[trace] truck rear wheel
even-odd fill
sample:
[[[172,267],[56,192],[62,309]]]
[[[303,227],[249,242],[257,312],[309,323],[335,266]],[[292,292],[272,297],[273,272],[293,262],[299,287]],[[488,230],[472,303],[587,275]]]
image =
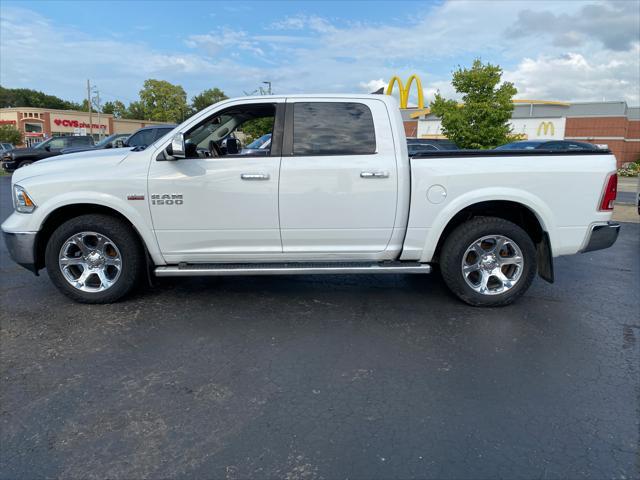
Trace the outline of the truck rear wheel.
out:
[[[530,286],[537,272],[535,247],[531,238],[521,227],[504,219],[493,217],[476,217],[456,227],[444,242],[440,257],[440,269],[444,280],[451,291],[463,301],[474,306],[499,306],[508,305],[521,296]]]
[[[144,252],[139,240],[131,227],[121,220],[107,215],[96,214],[76,217],[60,225],[52,234],[47,244],[45,254],[45,263],[49,276],[56,287],[73,300],[83,303],[113,303],[130,292],[143,277],[144,267]]]

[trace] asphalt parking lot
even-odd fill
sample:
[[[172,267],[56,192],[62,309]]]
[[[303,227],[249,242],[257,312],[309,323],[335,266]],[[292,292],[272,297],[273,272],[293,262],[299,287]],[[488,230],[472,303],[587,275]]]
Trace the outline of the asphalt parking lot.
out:
[[[499,309],[473,309],[449,296],[438,276],[381,276],[165,279],[121,303],[103,306],[76,305],[58,293],[43,272],[38,278],[10,262],[3,241],[0,247],[0,427],[0,474],[3,479],[52,477],[132,479],[137,478],[369,478],[639,478],[640,346],[640,224],[624,224],[617,244],[611,249],[557,260],[555,285],[537,280],[526,296],[513,306]],[[9,177],[0,177],[0,219],[10,215]]]

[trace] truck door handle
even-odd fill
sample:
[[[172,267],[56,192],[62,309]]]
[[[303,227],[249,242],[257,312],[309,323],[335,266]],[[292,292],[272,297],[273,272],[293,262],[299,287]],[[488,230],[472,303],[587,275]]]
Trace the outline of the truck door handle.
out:
[[[389,177],[389,173],[385,171],[380,171],[372,172],[368,171],[364,171],[360,173],[360,177],[365,179],[372,178],[387,178]]]
[[[244,180],[269,180],[270,176],[269,174],[259,173],[245,173],[241,174],[241,179]]]

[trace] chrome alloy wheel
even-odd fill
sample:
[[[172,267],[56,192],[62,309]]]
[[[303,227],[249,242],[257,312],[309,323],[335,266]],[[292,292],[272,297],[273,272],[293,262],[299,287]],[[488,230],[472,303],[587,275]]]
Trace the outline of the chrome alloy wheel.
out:
[[[513,288],[520,279],[524,266],[524,259],[521,249],[513,240],[501,235],[490,235],[479,238],[468,247],[462,258],[462,274],[465,281],[474,291],[484,295],[494,295],[503,293]]]
[[[94,293],[106,290],[115,284],[121,274],[122,266],[122,259],[119,249],[113,241],[104,235],[96,232],[80,232],[68,238],[63,244],[59,253],[59,267],[65,278],[72,286],[81,291]]]

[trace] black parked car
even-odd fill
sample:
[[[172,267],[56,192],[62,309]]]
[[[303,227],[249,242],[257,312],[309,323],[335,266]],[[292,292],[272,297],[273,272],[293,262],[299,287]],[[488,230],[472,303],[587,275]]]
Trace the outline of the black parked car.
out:
[[[156,125],[154,126],[148,126],[140,129],[135,132],[124,141],[124,147],[146,147],[165,135],[175,128],[177,125]]]
[[[129,136],[129,134],[112,134],[99,142],[93,146],[76,146],[62,149],[61,154],[75,153],[85,151],[104,149],[111,148],[116,148],[123,147],[125,141]]]
[[[90,147],[94,145],[93,140],[90,136],[66,136],[64,137],[52,137],[32,147],[24,148],[17,148],[3,154],[2,157],[2,166],[6,171],[10,172],[39,160],[53,156],[60,155],[63,149],[73,147]]]
[[[9,143],[0,143],[0,155],[4,153],[14,149],[15,147],[13,144]]]
[[[408,151],[410,157],[422,152],[428,151],[447,150],[459,150],[458,146],[449,140],[443,139],[415,139],[411,138],[407,140]]]
[[[527,140],[523,141],[518,141],[496,147],[495,150],[532,150],[536,149],[547,150],[599,150],[599,147],[593,144],[589,143],[565,140]]]

